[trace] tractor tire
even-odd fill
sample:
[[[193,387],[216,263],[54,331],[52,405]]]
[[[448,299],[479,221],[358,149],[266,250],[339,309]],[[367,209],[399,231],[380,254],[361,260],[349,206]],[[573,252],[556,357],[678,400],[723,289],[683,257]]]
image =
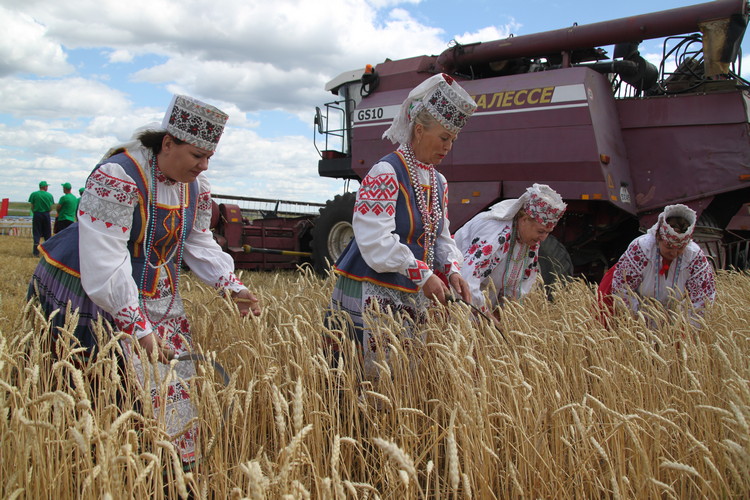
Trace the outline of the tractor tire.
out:
[[[704,211],[697,220],[692,238],[701,248],[712,265],[715,271],[726,267],[726,263],[727,257],[726,252],[726,248],[723,241],[725,233],[713,215],[707,211]]]
[[[539,267],[544,283],[548,290],[557,280],[566,280],[572,277],[573,273],[573,264],[569,253],[565,246],[556,238],[550,235],[541,243],[539,251]]]
[[[320,209],[319,215],[315,220],[315,224],[311,232],[312,238],[311,243],[313,268],[320,274],[325,274],[341,255],[353,237],[352,218],[356,194],[351,192],[339,195],[326,202],[326,206]]]

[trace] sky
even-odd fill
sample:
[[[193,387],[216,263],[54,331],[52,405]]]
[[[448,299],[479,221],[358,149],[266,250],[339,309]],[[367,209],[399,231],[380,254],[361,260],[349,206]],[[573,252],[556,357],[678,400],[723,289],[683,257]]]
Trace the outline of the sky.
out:
[[[223,109],[231,116],[208,173],[214,193],[298,201],[323,202],[344,191],[344,181],[317,176],[318,155],[313,142],[314,108],[336,98],[324,90],[325,84],[339,74],[391,59],[441,54],[453,40],[463,43],[493,40],[664,10],[702,2],[670,0],[613,2],[597,0],[263,0],[64,0],[0,0],[0,167],[2,171],[0,198],[24,202],[42,179],[47,181],[55,199],[62,195],[62,182],[70,182],[76,192],[108,147],[129,140],[134,130],[149,123],[160,122],[173,93],[187,94]],[[649,60],[661,53],[661,44],[645,42],[640,51]],[[750,70],[750,60],[741,70],[746,79]]]

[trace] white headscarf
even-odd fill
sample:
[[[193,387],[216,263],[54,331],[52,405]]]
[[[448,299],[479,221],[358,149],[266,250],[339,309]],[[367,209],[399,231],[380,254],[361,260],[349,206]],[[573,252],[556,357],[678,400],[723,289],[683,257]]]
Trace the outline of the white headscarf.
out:
[[[535,183],[530,187],[517,199],[510,199],[504,200],[490,207],[488,217],[500,220],[512,220],[522,208],[530,217],[550,230],[553,229],[564,213],[567,207],[559,194],[547,185]]]
[[[647,232],[655,237],[659,236],[671,246],[677,248],[685,247],[691,240],[693,232],[695,227],[697,216],[695,211],[685,205],[679,204],[666,206],[659,216],[657,221]],[[689,226],[684,233],[679,233],[665,221],[671,217],[679,217],[683,218],[688,222]]]

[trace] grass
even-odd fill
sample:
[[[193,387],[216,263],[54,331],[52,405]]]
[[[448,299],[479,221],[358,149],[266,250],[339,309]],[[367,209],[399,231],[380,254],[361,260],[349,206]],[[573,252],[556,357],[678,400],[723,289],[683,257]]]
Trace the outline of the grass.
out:
[[[31,204],[27,202],[9,202],[8,211],[8,216],[26,216],[30,215]]]
[[[232,379],[225,387],[205,363],[190,388],[201,409],[200,423],[206,441],[217,438],[201,467],[187,474],[175,466],[175,452],[157,424],[130,410],[134,401],[147,399],[135,387],[118,407],[111,382],[102,384],[98,392],[86,383],[72,388],[68,381],[91,376],[109,382],[115,377],[110,358],[100,359],[84,374],[65,362],[52,363],[44,346],[46,320],[25,302],[26,285],[37,261],[30,256],[28,238],[0,237],[0,256],[4,261],[4,284],[0,290],[0,491],[2,498],[156,498],[185,496],[189,491],[202,498],[404,498],[747,498],[750,494],[750,314],[750,276],[723,272],[719,278],[719,297],[697,333],[680,324],[650,330],[642,318],[619,316],[608,331],[595,319],[593,290],[580,280],[557,290],[553,303],[536,291],[522,305],[510,304],[502,317],[508,342],[458,304],[433,316],[421,332],[425,340],[403,343],[400,325],[388,316],[377,317],[378,330],[392,342],[389,362],[382,361],[378,383],[357,384],[352,342],[345,342],[338,369],[329,367],[321,343],[323,311],[333,284],[309,272],[242,274],[242,279],[263,298],[264,312],[259,318],[238,319],[232,305],[189,275],[181,283],[197,349],[221,362]]]

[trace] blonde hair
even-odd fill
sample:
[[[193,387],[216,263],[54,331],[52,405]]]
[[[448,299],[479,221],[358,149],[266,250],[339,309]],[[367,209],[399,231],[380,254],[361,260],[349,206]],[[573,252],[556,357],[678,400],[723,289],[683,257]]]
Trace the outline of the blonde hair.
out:
[[[417,113],[411,125],[410,142],[413,142],[414,138],[416,124],[421,124],[427,131],[436,125],[440,125],[436,118],[431,115],[427,109],[423,108]]]

